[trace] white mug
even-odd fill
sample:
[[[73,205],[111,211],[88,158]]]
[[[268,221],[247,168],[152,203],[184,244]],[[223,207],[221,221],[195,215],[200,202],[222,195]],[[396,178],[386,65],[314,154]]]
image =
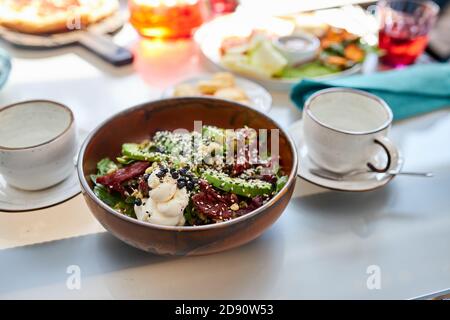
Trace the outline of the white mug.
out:
[[[38,190],[53,186],[66,178],[73,172],[75,155],[77,150],[77,143],[74,116],[70,109],[65,106],[55,102],[43,100],[34,100],[14,104],[0,109],[0,173],[8,184],[14,187],[25,190]]]
[[[304,131],[304,138],[309,158],[319,167],[328,171],[343,174],[358,170],[370,170],[376,172],[388,172],[391,168],[392,160],[398,157],[398,151],[387,136],[391,126],[393,118],[392,112],[388,105],[380,98],[363,91],[344,88],[332,88],[319,91],[312,95],[305,103],[303,111]],[[372,163],[374,158],[380,151],[380,147],[384,150],[387,156],[386,164],[383,168],[377,167]]]

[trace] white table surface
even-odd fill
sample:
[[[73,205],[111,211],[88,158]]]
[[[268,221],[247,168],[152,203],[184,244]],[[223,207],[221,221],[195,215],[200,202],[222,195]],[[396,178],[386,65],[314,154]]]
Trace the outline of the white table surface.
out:
[[[148,299],[195,298],[295,298],[365,298],[374,299],[409,298],[450,287],[450,112],[446,110],[394,124],[393,136],[405,156],[405,169],[433,171],[436,175],[433,179],[398,177],[382,190],[357,194],[330,192],[298,179],[294,196],[280,219],[258,239],[240,248],[210,256],[177,258],[154,256],[128,246],[104,231],[91,215],[81,195],[50,209],[19,213],[0,213],[0,298],[144,298]],[[28,51],[16,49],[1,43],[14,57],[10,81],[0,93],[0,106],[21,100],[42,98],[55,100],[71,106],[80,128],[90,131],[101,121],[114,113],[139,103],[158,98],[164,88],[179,80],[207,70],[191,42],[164,43],[142,40],[131,44],[136,53],[135,65],[118,69],[109,66],[82,48],[72,47],[50,51]],[[286,93],[273,93],[274,106],[269,114],[286,129],[302,115],[290,102]],[[71,290],[65,285],[69,276],[66,272],[70,265],[80,266],[81,290]],[[373,291],[367,288],[367,267],[377,265],[381,273],[381,288]],[[118,43],[126,44],[132,30],[128,26],[115,37]]]

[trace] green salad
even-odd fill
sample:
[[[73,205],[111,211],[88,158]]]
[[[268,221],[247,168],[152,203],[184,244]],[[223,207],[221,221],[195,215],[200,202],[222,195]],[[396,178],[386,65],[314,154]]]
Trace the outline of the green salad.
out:
[[[260,31],[254,31],[249,37],[229,37],[224,39],[220,48],[221,56],[221,63],[231,70],[239,73],[262,78],[283,79],[292,79],[311,78],[329,75],[347,70],[364,61],[369,52],[377,53],[376,47],[371,46],[364,42],[362,38],[343,29],[332,27],[328,27],[319,37],[320,43],[320,47],[315,58],[311,61],[296,65],[290,65],[286,57],[277,48],[273,43],[274,37]]]
[[[273,160],[278,158],[265,153],[257,153],[251,147],[256,139],[256,131],[246,127],[237,131],[227,130],[212,126],[203,126],[200,133],[196,131],[179,133],[166,131],[157,131],[151,139],[138,143],[123,143],[121,153],[114,159],[104,158],[97,163],[97,173],[91,176],[94,186],[94,193],[104,203],[120,213],[138,220],[156,224],[172,226],[194,226],[222,222],[244,215],[260,207],[281,190],[288,180],[281,167]],[[258,156],[258,162],[251,160]]]

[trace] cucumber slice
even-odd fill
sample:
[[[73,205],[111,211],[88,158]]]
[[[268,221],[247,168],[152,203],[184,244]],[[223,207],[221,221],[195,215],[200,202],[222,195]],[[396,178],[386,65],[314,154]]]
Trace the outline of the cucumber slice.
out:
[[[202,177],[215,187],[226,192],[234,193],[235,194],[246,197],[251,198],[255,197],[259,195],[268,195],[272,193],[272,184],[264,181],[258,180],[249,180],[249,181],[239,178],[233,178],[223,173],[218,172],[213,170],[208,170],[202,173]]]

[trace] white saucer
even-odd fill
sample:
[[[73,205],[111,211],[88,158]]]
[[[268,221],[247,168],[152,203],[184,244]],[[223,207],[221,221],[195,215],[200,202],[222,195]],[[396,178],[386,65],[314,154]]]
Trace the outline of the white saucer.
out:
[[[355,175],[343,176],[341,180],[328,179],[325,177],[314,174],[309,170],[319,169],[309,158],[307,148],[304,143],[303,134],[303,123],[300,119],[289,128],[289,132],[296,144],[299,157],[298,175],[305,180],[316,185],[326,188],[339,191],[361,192],[373,190],[382,187],[392,180],[396,176],[384,173],[372,173],[374,172],[360,173]],[[384,152],[380,151],[380,153],[371,161],[375,166],[382,167],[384,166],[386,159]],[[403,159],[399,152],[399,156],[391,159],[393,166],[392,170],[397,171],[401,170],[403,163]]]
[[[23,211],[27,211],[45,208],[55,205],[70,199],[80,193],[80,187],[77,175],[76,167],[74,165],[73,170],[70,176],[60,183],[52,187],[43,190],[35,191],[28,191],[17,189],[8,185],[0,174],[0,211],[7,211],[12,212]]]
[[[17,189],[8,185],[0,173],[0,211],[11,212],[15,212],[28,211],[46,208],[62,203],[78,195],[81,191],[76,166],[76,161],[74,158],[74,165],[70,176],[63,181],[52,187],[43,190],[33,191],[28,191]],[[88,133],[82,129],[78,129],[78,143],[80,148]],[[77,152],[76,157],[79,156]]]
[[[235,77],[236,85],[240,88],[245,91],[250,101],[249,106],[254,109],[261,112],[266,113],[269,111],[272,105],[272,98],[269,92],[264,88],[260,85],[252,81],[243,78]],[[184,80],[177,84],[166,89],[162,94],[162,98],[168,98],[173,97],[175,88],[178,85],[183,84],[187,84],[196,85],[199,81],[203,80],[207,80],[211,79],[212,75],[202,75]]]

